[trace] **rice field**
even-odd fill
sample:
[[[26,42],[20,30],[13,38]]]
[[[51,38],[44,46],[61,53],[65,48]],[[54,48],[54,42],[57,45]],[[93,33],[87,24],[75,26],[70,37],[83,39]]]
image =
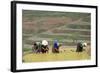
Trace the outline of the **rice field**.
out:
[[[50,49],[49,53],[43,54],[39,53],[41,54],[37,54],[30,52],[25,52],[23,56],[23,62],[27,63],[34,62],[43,62],[56,61],[67,61],[72,60],[70,61],[79,60],[87,60],[91,59],[89,53],[88,54],[88,49],[83,51],[84,52],[78,53],[75,51],[77,49],[73,48],[66,48],[62,50],[60,50],[60,53],[52,53]]]
[[[91,44],[91,15],[90,13],[86,13],[70,12],[59,12],[53,11],[55,12],[50,11],[46,11],[30,10],[23,10],[22,17],[22,41],[23,46],[22,50],[23,55],[22,56],[22,61],[25,63],[36,62],[40,62],[57,61],[64,61],[72,60],[70,61],[77,60],[87,60],[91,59],[91,47],[89,48],[90,47],[85,48],[85,50],[83,52],[79,53],[76,52],[76,45],[78,41],[86,42],[88,45],[89,47]],[[60,53],[57,53],[55,54],[51,52],[51,48],[49,51],[49,53],[43,54],[38,54],[32,53],[31,47],[32,49],[33,42],[37,42],[35,41],[41,42],[43,40],[47,40],[49,44],[49,46],[53,45],[53,43],[55,39],[59,41],[59,43],[62,43],[62,47],[60,49]],[[65,46],[67,47],[64,47]]]

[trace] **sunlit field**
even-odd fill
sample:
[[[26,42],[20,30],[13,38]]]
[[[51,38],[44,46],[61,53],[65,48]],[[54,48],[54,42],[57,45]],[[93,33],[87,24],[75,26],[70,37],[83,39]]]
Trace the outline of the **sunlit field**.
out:
[[[42,62],[55,61],[62,61],[66,60],[67,61],[72,60],[70,61],[74,60],[72,61],[77,60],[89,60],[90,58],[89,51],[88,53],[89,49],[88,48],[86,49],[85,47],[85,50],[83,52],[77,53],[75,48],[66,48],[62,50],[60,50],[60,53],[52,53],[50,50],[49,53],[43,54],[42,53],[38,54],[33,53],[30,51],[24,53],[23,58],[23,62],[27,63],[28,62]],[[62,49],[62,48],[61,47],[61,49]]]
[[[91,48],[93,48],[89,46],[91,46],[91,14],[89,13],[70,12],[66,12],[52,11],[47,11],[29,10],[23,10],[22,13],[22,60],[24,63],[37,62],[42,62],[59,61],[67,61],[84,60],[90,60],[91,58]],[[49,48],[49,52],[44,54],[40,53],[37,54],[32,52],[32,47],[35,41],[36,42],[41,42],[43,40],[47,40],[49,44],[48,43]],[[51,51],[54,41],[55,40],[59,40],[57,41],[63,45],[60,48],[60,52],[58,53],[52,53],[52,51]],[[79,53],[77,52],[76,51],[77,43],[81,41],[87,43],[87,47],[84,47],[84,51]]]

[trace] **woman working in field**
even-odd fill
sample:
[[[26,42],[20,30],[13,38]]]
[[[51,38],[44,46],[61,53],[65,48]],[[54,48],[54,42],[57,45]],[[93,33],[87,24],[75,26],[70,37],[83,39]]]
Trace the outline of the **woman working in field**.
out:
[[[46,40],[42,40],[41,52],[44,53],[48,53],[49,49],[48,45],[48,41]]]
[[[52,52],[55,53],[59,53],[59,47],[61,46],[57,40],[55,40],[53,45]]]

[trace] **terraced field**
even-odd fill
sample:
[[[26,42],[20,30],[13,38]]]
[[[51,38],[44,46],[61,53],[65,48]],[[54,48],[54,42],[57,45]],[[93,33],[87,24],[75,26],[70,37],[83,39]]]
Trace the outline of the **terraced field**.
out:
[[[91,47],[91,19],[90,21],[91,17],[91,14],[87,13],[83,13],[67,12],[60,12],[44,11],[35,11],[27,10],[23,10],[23,22],[22,20],[23,26],[23,32],[22,36],[23,40],[23,52],[26,53],[31,51],[33,42],[38,41],[44,40],[44,39],[48,41],[49,42],[49,46],[52,46],[54,40],[56,39],[61,43],[63,44],[61,45],[66,47],[64,48],[62,49],[68,50],[67,46],[68,47],[72,47],[74,51],[76,48],[76,44],[78,41],[87,42],[89,47],[90,45]],[[32,54],[30,54],[23,56],[23,60],[26,62],[33,62],[35,61],[33,60],[31,61],[26,59],[29,59],[29,56],[33,57],[33,59],[35,59],[35,56],[37,55],[30,53]],[[72,58],[73,60],[75,60],[79,59],[79,58],[77,57],[73,58],[70,54],[74,53],[70,51],[69,52],[69,57],[66,58],[66,60],[72,60],[68,58]],[[88,56],[85,56],[87,57],[81,58],[80,59],[88,59],[87,58],[89,59],[90,57],[87,52],[85,52],[82,54],[84,57],[84,54]],[[45,58],[43,61],[49,61],[54,60],[52,59],[50,60],[49,58],[46,60]],[[54,54],[50,53],[47,55],[51,55],[50,57],[52,56],[53,58]],[[63,53],[60,55],[64,56],[64,54],[67,54],[65,53],[67,52]],[[61,57],[58,59],[64,60]],[[42,60],[36,60],[37,62]],[[88,48],[90,49],[92,47]],[[88,54],[85,54],[86,53]]]

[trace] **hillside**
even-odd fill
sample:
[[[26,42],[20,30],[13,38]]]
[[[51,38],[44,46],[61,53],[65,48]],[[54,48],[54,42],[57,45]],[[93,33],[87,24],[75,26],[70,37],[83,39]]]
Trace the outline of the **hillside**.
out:
[[[67,12],[61,12],[45,11],[35,11],[27,10],[23,10],[23,14],[22,18],[23,18],[22,24],[23,30],[22,28],[23,32],[23,36],[22,34],[23,40],[23,50],[30,49],[32,46],[33,42],[38,41],[44,40],[44,39],[48,40],[50,45],[52,45],[53,41],[56,39],[65,46],[75,46],[77,41],[87,42],[90,46],[91,30],[90,32],[91,28],[91,20],[90,20],[91,18],[89,13],[83,13]]]

